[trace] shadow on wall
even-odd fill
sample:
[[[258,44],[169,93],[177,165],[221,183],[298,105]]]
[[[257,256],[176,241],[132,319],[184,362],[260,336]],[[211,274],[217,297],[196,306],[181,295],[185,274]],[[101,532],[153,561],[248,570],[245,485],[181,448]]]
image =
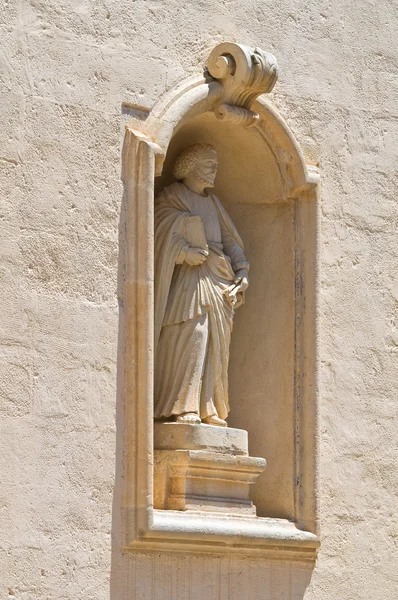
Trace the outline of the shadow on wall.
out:
[[[124,482],[123,472],[124,468],[123,453],[125,436],[124,401],[124,346],[125,342],[124,319],[124,306],[123,302],[125,278],[125,259],[126,237],[125,233],[126,219],[126,193],[124,192],[122,200],[119,222],[118,240],[119,244],[117,291],[119,302],[118,340],[117,359],[116,406],[115,416],[116,420],[115,476],[115,480],[112,507],[111,554],[110,589],[110,600],[120,600],[135,597],[129,589],[128,565],[132,563],[131,558],[123,554],[124,541],[124,526],[123,522],[124,508],[123,488]]]

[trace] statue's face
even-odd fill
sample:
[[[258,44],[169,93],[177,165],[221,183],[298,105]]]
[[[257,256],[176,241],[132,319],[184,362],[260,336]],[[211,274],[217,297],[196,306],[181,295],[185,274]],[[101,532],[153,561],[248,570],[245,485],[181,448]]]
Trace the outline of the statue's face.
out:
[[[218,163],[216,154],[213,152],[205,151],[198,156],[195,169],[194,174],[200,181],[212,186],[214,185],[215,178],[216,176]]]

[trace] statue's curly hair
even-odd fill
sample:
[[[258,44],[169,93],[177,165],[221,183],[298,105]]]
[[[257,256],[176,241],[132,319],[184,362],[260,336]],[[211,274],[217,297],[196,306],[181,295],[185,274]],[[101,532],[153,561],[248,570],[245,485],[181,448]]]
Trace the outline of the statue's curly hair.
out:
[[[173,170],[173,174],[176,180],[181,180],[188,176],[195,168],[198,159],[202,150],[213,152],[216,156],[216,151],[215,147],[210,144],[199,143],[189,147],[182,152],[177,158]]]

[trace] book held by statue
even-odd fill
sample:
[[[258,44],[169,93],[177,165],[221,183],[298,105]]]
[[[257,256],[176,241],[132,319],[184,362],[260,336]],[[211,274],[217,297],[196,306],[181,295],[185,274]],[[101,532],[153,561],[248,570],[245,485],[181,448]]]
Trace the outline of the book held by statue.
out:
[[[185,228],[185,238],[188,243],[193,247],[200,248],[208,251],[208,248],[204,225],[200,216],[192,216],[188,217]]]

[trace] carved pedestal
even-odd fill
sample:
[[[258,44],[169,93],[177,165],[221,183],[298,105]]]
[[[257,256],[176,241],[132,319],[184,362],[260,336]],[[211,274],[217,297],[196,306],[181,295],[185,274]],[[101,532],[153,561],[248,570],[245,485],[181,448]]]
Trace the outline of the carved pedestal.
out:
[[[175,423],[155,423],[154,503],[154,508],[190,511],[207,511],[237,515],[256,516],[256,509],[249,497],[250,487],[266,466],[265,458],[248,457],[247,432],[243,430],[202,425],[194,425]]]

